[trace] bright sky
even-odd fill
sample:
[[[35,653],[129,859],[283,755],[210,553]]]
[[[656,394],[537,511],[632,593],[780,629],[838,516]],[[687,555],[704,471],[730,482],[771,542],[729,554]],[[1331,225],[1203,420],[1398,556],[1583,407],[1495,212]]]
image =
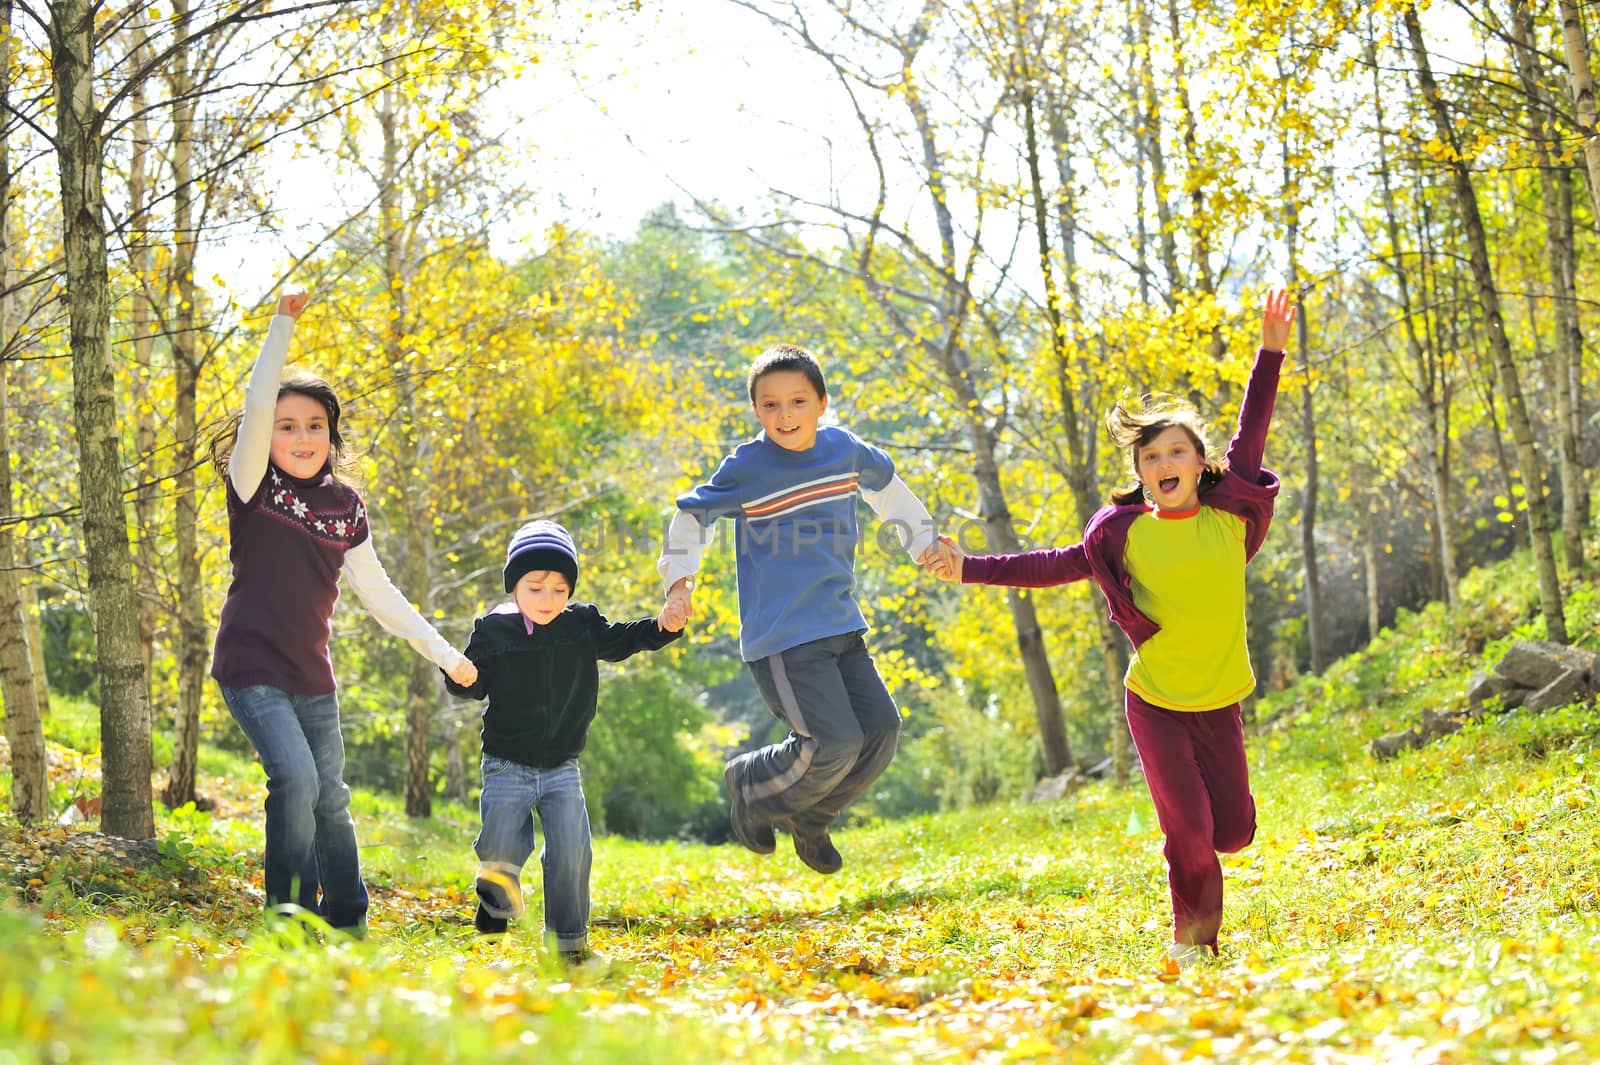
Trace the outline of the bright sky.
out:
[[[558,220],[601,235],[628,236],[646,212],[669,198],[688,207],[690,194],[760,214],[773,188],[823,201],[838,187],[857,205],[869,201],[874,179],[848,99],[828,67],[759,15],[728,0],[647,0],[641,13],[618,14],[619,0],[601,4],[572,4],[559,7],[554,34],[571,45],[550,47],[522,81],[501,90],[489,102],[503,114],[512,141],[524,147],[529,162],[520,177],[535,188],[534,208],[502,228],[500,246],[508,254]],[[336,210],[329,175],[320,173],[294,174],[288,181],[302,198],[308,241],[316,231],[315,219]],[[267,263],[241,264],[243,274],[262,288],[271,287],[271,276],[257,278]],[[1019,281],[1032,267],[1019,263]]]
[[[532,231],[557,217],[607,235],[629,235],[644,212],[670,198],[687,204],[685,191],[727,204],[759,202],[774,187],[825,197],[834,161],[824,132],[831,127],[853,134],[856,125],[831,74],[820,61],[800,51],[757,14],[720,0],[691,0],[625,19],[564,16],[561,25],[581,42],[567,63],[558,59],[540,66],[530,84],[512,89],[508,99],[538,102],[523,118],[522,133],[532,147],[532,174],[546,192],[539,218],[529,220]],[[853,155],[854,138],[841,145],[841,156]]]

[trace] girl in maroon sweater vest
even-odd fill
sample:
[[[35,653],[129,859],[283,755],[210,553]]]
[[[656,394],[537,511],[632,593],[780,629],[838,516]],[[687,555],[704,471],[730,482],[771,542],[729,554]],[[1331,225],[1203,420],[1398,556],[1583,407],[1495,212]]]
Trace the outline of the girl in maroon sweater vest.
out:
[[[442,638],[389,581],[373,549],[364,502],[356,490],[336,477],[349,460],[340,429],[340,403],[325,380],[305,373],[283,373],[289,338],[309,296],[293,293],[281,299],[249,381],[242,415],[212,443],[212,459],[226,483],[232,576],[216,638],[212,674],[231,713],[258,752],[267,775],[264,882],[268,909],[298,905],[337,927],[362,931],[368,904],[349,807],[349,791],[342,779],[344,756],[329,646],[330,620],[342,575],[376,619],[465,686],[476,682],[476,667]]]
[[[1235,852],[1250,844],[1256,830],[1255,805],[1249,786],[1239,702],[1255,688],[1245,641],[1245,565],[1263,545],[1280,481],[1261,465],[1294,309],[1283,289],[1266,295],[1258,349],[1225,463],[1209,460],[1203,424],[1194,408],[1182,402],[1154,403],[1137,412],[1118,404],[1106,419],[1115,444],[1127,450],[1137,483],[1092,516],[1078,544],[1005,556],[963,556],[953,540],[942,538],[940,556],[930,566],[941,579],[1019,587],[1043,587],[1092,578],[1135,651],[1126,676],[1126,717],[1163,832],[1173,913],[1173,940],[1167,956],[1181,969],[1216,951],[1223,907],[1223,876],[1217,854]]]

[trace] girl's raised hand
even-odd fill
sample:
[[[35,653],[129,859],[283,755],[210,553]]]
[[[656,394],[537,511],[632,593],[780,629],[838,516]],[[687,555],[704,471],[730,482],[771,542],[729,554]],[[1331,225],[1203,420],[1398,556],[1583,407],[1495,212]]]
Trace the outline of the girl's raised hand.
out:
[[[309,294],[304,292],[285,294],[280,298],[277,308],[277,314],[287,316],[297,320],[309,302]]]
[[[1262,348],[1271,351],[1285,351],[1291,327],[1296,317],[1296,308],[1290,304],[1288,291],[1282,288],[1273,288],[1267,293],[1262,318]]]

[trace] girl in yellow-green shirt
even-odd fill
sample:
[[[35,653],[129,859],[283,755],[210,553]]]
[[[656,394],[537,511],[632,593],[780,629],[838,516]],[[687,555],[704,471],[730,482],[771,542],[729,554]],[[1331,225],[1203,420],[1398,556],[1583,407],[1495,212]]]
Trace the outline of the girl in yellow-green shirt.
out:
[[[1279,479],[1261,464],[1294,310],[1284,290],[1272,290],[1265,299],[1261,337],[1236,429],[1223,463],[1209,460],[1203,423],[1190,404],[1168,400],[1133,410],[1118,403],[1105,419],[1112,439],[1129,452],[1138,484],[1114,497],[1090,519],[1082,541],[1068,547],[1001,556],[963,556],[952,539],[943,538],[933,572],[946,580],[1020,587],[1044,587],[1093,578],[1135,650],[1125,678],[1128,723],[1164,836],[1174,920],[1169,957],[1182,968],[1215,951],[1222,917],[1222,875],[1217,853],[1234,853],[1252,842],[1256,826],[1243,743],[1239,701],[1255,688],[1246,645],[1245,565],[1261,547],[1272,517]]]

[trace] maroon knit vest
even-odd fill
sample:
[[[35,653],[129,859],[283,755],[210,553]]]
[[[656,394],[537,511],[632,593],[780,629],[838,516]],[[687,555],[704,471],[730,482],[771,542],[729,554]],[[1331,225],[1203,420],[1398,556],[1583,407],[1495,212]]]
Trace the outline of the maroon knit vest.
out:
[[[314,479],[296,480],[271,463],[252,499],[241,500],[226,477],[232,580],[221,612],[211,675],[228,688],[269,685],[298,696],[332,693],[336,688],[328,647],[331,615],[338,596],[338,582],[346,551],[369,536],[365,505],[356,490],[335,480],[327,468]]]

